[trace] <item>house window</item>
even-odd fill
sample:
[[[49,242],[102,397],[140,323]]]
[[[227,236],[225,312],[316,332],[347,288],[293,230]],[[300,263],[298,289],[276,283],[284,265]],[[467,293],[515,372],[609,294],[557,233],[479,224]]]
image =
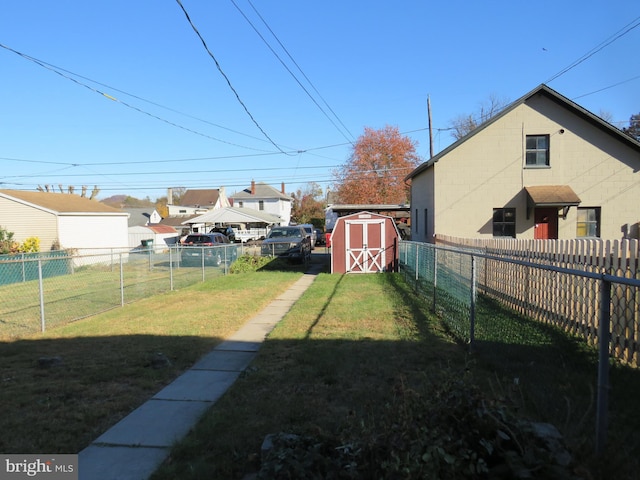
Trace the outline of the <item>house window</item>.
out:
[[[549,135],[526,135],[526,167],[540,167],[549,166]]]
[[[419,211],[416,207],[415,212],[415,227],[416,235],[418,232],[418,223],[419,217],[418,219]]]
[[[580,238],[583,237],[587,237],[600,238],[600,208],[586,207],[584,208],[578,208],[577,211],[576,237]]]
[[[261,200],[259,202],[259,210],[264,210],[264,202],[265,201]]]
[[[493,237],[509,237],[516,238],[516,212],[515,208],[497,208],[493,210]]]

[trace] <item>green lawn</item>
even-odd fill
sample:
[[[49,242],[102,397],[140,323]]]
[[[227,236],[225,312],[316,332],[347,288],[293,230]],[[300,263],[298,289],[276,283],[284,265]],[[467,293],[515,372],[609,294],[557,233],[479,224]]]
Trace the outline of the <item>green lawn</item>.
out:
[[[289,445],[262,465],[272,466],[264,478],[463,478],[463,470],[482,466],[473,448],[482,453],[485,444],[504,451],[506,442],[499,445],[499,430],[507,430],[509,415],[553,423],[561,431],[574,454],[574,468],[595,478],[626,478],[638,465],[640,423],[632,400],[640,390],[640,379],[636,370],[619,367],[613,369],[611,448],[603,459],[594,458],[594,417],[595,355],[581,343],[543,325],[533,323],[500,308],[496,303],[482,301],[478,316],[495,335],[478,344],[474,355],[447,334],[440,319],[434,316],[398,275],[321,275],[268,338],[251,367],[203,419],[193,433],[175,448],[170,458],[152,479],[240,478],[261,468],[261,445],[267,435],[282,432],[304,436],[306,444]],[[565,478],[540,466],[530,469],[535,478]],[[522,432],[517,434],[523,457],[535,449]],[[485,431],[485,436],[463,444],[455,438]],[[335,457],[341,451],[339,472],[333,471],[327,457]],[[502,344],[499,339],[501,328],[512,332]],[[345,465],[358,463],[351,471],[348,475]],[[434,463],[439,457],[441,465],[435,470]],[[361,456],[355,462],[356,449]],[[522,335],[531,337],[523,343]]]
[[[305,478],[331,478],[330,457],[340,452],[340,472],[353,474],[339,478],[425,478],[424,471],[440,472],[440,478],[462,478],[462,470],[485,468],[474,448],[486,453],[488,447],[504,453],[506,443],[500,435],[512,432],[511,415],[553,423],[562,432],[574,456],[574,467],[594,478],[634,478],[640,456],[640,419],[636,412],[640,381],[637,370],[614,365],[612,372],[610,446],[604,458],[593,457],[595,374],[595,354],[581,342],[505,310],[493,302],[481,300],[477,311],[482,335],[473,354],[452,338],[423,300],[410,289],[399,275],[320,275],[264,343],[255,362],[211,409],[190,436],[178,445],[153,479],[241,478],[260,469],[260,448],[266,435],[283,432],[301,435],[309,444],[290,446],[288,456],[262,463],[273,471],[284,467],[317,475]],[[300,272],[263,271],[216,278],[178,291],[166,293],[37,335],[0,343],[0,398],[4,413],[0,420],[0,451],[7,453],[76,452],[163,387],[300,277]],[[152,359],[160,352],[173,362],[168,369],[152,369]],[[37,366],[41,357],[61,357],[62,364],[48,369]],[[532,446],[516,431],[519,449]],[[533,478],[562,478],[544,475],[541,466]]]
[[[220,277],[180,290],[159,295],[73,323],[19,339],[6,339],[0,342],[0,401],[3,413],[0,418],[0,451],[7,453],[68,453],[77,452],[168,383],[226,337],[235,331],[270,301],[300,277],[300,273],[271,272],[245,274]],[[152,361],[159,352],[172,362],[171,368],[154,369]],[[41,369],[38,360],[44,357],[60,357],[62,365]]]

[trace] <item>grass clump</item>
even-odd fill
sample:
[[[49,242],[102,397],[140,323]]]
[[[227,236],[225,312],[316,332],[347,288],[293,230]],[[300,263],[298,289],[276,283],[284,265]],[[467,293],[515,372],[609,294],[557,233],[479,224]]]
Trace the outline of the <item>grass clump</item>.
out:
[[[304,272],[307,268],[307,264],[299,261],[294,264],[294,260],[280,257],[263,256],[257,255],[246,254],[241,256],[231,265],[230,272],[233,274],[260,271],[293,271]]]
[[[349,438],[338,438],[330,436],[301,436],[281,433],[268,437],[269,449],[264,453],[258,475],[259,479],[310,478],[326,479],[415,478],[453,479],[458,478],[522,479],[526,478],[575,479],[569,467],[572,459],[562,442],[559,432],[550,425],[530,422],[517,417],[505,403],[489,399],[474,385],[457,372],[444,372],[441,381],[431,386],[428,392],[420,393],[406,386],[402,377],[394,385],[390,401],[375,419],[368,422],[355,422],[343,435],[348,434]]]

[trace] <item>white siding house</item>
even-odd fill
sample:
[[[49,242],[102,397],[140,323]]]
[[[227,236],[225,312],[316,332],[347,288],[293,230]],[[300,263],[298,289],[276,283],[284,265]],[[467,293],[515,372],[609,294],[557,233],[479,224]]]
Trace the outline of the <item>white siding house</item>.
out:
[[[234,207],[247,208],[260,211],[281,218],[281,225],[289,225],[291,218],[292,202],[292,198],[284,193],[284,183],[280,191],[262,182],[257,183],[252,180],[251,187],[236,193],[230,197]]]
[[[93,252],[97,249],[128,248],[128,213],[101,203],[97,201],[71,194],[9,190],[0,190],[0,226],[13,233],[16,241],[21,242],[30,237],[40,238],[41,251],[46,251],[57,248],[66,249],[76,249],[79,254]]]

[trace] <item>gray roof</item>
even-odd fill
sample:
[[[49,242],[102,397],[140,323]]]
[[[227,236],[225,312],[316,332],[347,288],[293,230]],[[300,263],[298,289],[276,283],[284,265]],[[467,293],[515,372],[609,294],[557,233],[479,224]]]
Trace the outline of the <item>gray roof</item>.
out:
[[[255,182],[255,194],[251,194],[251,186],[233,195],[229,198],[236,200],[251,199],[279,199],[291,201],[292,198],[271,186],[263,182]]]
[[[211,224],[246,223],[255,223],[278,224],[282,222],[282,218],[262,211],[250,208],[232,207],[227,207],[214,210],[187,220],[183,220],[182,225],[200,223]]]
[[[128,226],[145,226],[149,223],[151,214],[152,214],[155,208],[153,206],[148,208],[123,208],[123,210],[129,213]]]

